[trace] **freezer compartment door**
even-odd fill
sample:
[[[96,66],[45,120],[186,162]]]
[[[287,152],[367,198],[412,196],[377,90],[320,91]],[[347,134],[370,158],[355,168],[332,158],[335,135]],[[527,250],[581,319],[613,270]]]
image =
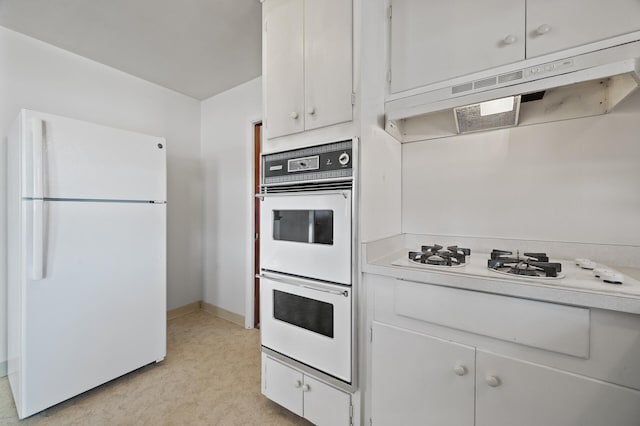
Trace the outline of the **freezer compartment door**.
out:
[[[42,201],[25,201],[26,266],[24,286],[23,389],[24,398],[21,416],[28,416],[145,365],[164,358],[166,351],[166,204],[44,201],[43,225],[34,225],[33,218],[39,219],[39,213],[34,204]],[[34,259],[43,268],[34,272],[32,267]],[[34,235],[34,231],[43,231],[43,236]],[[40,247],[32,241],[44,241]]]
[[[22,197],[29,198],[95,199],[118,200],[166,200],[166,144],[164,138],[151,136],[44,113],[22,110],[20,117],[23,168]]]

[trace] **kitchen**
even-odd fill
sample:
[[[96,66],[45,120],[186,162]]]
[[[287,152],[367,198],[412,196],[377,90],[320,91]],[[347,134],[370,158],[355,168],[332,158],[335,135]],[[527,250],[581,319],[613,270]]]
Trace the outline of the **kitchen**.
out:
[[[638,266],[637,187],[640,156],[635,141],[639,103],[637,91],[605,115],[403,144],[385,131],[385,103],[388,66],[386,56],[388,10],[384,1],[353,3],[353,18],[335,22],[338,27],[353,26],[353,86],[356,97],[351,121],[276,138],[267,137],[262,151],[270,153],[356,138],[359,151],[356,189],[358,194],[356,230],[359,242],[371,242],[401,234],[425,235],[405,248],[416,249],[425,244],[460,244],[454,237],[473,241],[484,252],[496,249],[531,250],[513,240],[584,244],[590,251],[583,255],[558,255],[554,244],[542,250],[557,258],[589,257],[612,266]],[[2,134],[23,106],[167,137],[169,152],[168,310],[203,301],[234,315],[252,327],[252,212],[250,172],[253,153],[249,143],[250,124],[265,119],[269,129],[269,107],[262,116],[263,83],[269,74],[249,81],[202,102],[162,90],[12,31],[2,29],[2,64],[0,83],[12,104],[2,102]],[[357,329],[360,377],[354,397],[356,423],[367,424],[371,409],[365,346],[369,326]],[[608,246],[627,250],[623,265],[597,250]],[[367,285],[357,287],[361,320],[366,322]],[[524,42],[525,36],[516,32],[514,46]],[[481,239],[504,244],[484,247]],[[371,249],[368,245],[360,255],[363,263]],[[279,2],[267,0],[262,6],[264,15],[268,6]]]

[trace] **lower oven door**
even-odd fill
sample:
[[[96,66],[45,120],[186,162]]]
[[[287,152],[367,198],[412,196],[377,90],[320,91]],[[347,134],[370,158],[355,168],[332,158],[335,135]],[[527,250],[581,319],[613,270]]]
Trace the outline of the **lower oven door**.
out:
[[[281,277],[274,274],[261,275],[260,293],[261,331],[262,345],[268,348],[351,384],[352,328],[352,301],[351,288],[288,277]]]

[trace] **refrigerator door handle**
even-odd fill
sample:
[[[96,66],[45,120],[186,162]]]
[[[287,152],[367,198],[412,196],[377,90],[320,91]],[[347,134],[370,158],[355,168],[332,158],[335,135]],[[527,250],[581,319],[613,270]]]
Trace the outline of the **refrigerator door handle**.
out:
[[[44,198],[44,160],[43,156],[44,152],[44,121],[34,117],[31,121],[32,147],[33,187],[33,198]]]
[[[32,253],[32,280],[42,280],[44,277],[44,260],[45,238],[44,200],[33,200],[33,230]]]

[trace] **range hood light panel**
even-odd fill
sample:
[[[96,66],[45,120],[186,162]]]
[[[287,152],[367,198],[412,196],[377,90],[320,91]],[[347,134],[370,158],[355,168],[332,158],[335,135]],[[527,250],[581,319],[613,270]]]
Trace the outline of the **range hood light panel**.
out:
[[[482,131],[516,126],[518,124],[519,110],[521,97],[518,95],[475,104],[458,107],[453,109],[456,125],[456,129],[459,134],[464,133]]]
[[[514,106],[514,97],[512,96],[510,97],[502,98],[484,102],[480,103],[480,114],[482,117],[495,114],[509,112],[513,110]]]

